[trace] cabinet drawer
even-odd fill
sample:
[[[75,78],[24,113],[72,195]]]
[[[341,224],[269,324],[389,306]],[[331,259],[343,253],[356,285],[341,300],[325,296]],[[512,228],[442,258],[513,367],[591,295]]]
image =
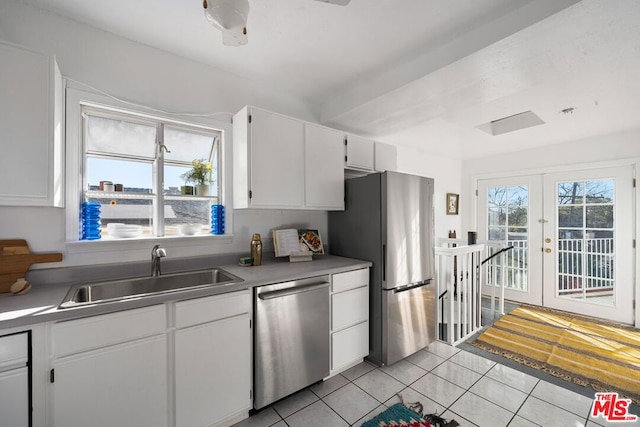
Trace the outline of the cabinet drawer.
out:
[[[155,306],[125,311],[111,314],[101,315],[80,319],[60,322],[53,325],[53,337],[54,357],[58,357],[107,346],[157,334],[164,333],[167,326],[165,308],[164,304]]]
[[[209,297],[183,301],[176,303],[176,328],[182,328],[243,314],[251,312],[251,295],[250,290],[242,290],[244,291],[235,292]]]
[[[335,370],[353,363],[365,357],[369,354],[369,322],[364,322],[349,328],[332,334],[332,356],[331,369]]]
[[[368,286],[363,287],[332,295],[332,330],[337,331],[358,323],[368,320],[369,308],[369,291]]]
[[[9,335],[0,337],[0,372],[6,369],[26,364],[28,359],[28,333],[19,333],[21,334]]]
[[[369,284],[369,268],[361,269],[347,272],[334,274],[332,276],[332,292],[340,292],[364,286]]]

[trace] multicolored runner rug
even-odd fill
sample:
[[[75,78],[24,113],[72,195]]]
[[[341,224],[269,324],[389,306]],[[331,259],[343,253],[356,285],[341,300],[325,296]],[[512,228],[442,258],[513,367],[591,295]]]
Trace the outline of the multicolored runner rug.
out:
[[[508,358],[530,367],[543,370],[553,375],[578,384],[591,386],[595,391],[616,392],[639,403],[640,399],[640,330],[635,328],[555,310],[529,306],[522,306],[505,315],[497,321],[474,341],[469,343],[477,347]]]

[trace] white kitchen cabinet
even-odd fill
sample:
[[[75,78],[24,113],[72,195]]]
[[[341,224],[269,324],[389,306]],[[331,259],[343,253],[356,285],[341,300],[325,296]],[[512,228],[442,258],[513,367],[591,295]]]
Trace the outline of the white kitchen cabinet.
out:
[[[374,141],[354,135],[347,135],[346,140],[346,149],[345,168],[366,171],[373,171],[374,167]]]
[[[233,116],[233,166],[234,208],[254,208],[299,209],[304,207],[304,139],[303,122],[299,120],[253,107],[245,107]]]
[[[176,425],[182,427],[227,426],[246,418],[251,407],[251,371],[252,367],[250,322],[251,316],[251,295],[249,290],[176,303],[175,363]]]
[[[0,424],[15,427],[29,427],[29,377],[27,364],[28,360],[28,333],[19,333],[0,337],[0,397]]]
[[[305,203],[306,207],[320,208],[328,210],[344,210],[344,134],[335,130],[311,124],[305,122],[304,129],[304,143],[305,151],[304,155],[305,177]]]
[[[331,368],[330,375],[334,375],[358,363],[369,354],[369,269],[365,268],[332,275],[331,306]]]
[[[63,203],[63,184],[62,180],[63,168],[63,87],[61,75],[54,57],[36,52],[8,43],[0,42],[0,142],[3,152],[0,158],[0,205],[27,206],[54,206],[61,207]]]
[[[50,374],[51,390],[51,415],[53,427],[115,426],[168,426],[168,374],[165,306],[161,305],[57,323],[52,325],[53,358]]]
[[[374,147],[374,167],[375,171],[379,172],[390,171],[397,171],[397,148],[393,145],[377,142],[375,142]]]

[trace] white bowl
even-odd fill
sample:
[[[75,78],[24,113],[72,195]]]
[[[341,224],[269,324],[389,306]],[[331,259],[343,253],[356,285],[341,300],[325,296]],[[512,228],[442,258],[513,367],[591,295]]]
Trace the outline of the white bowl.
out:
[[[126,224],[121,224],[111,223],[107,225],[108,234],[115,238],[132,238],[140,236],[142,233],[142,226],[138,225]]]
[[[194,224],[188,223],[190,224],[183,224],[179,226],[179,229],[182,235],[194,235],[201,231],[203,227],[201,224]]]

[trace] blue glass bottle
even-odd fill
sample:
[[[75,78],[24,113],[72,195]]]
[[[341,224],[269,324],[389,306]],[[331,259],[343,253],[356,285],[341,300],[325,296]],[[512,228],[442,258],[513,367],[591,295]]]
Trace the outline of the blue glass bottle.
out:
[[[215,235],[221,235],[225,234],[225,209],[223,205],[217,204],[211,205],[211,233]]]
[[[99,202],[82,202],[81,227],[81,240],[97,240],[101,238],[101,206]]]

